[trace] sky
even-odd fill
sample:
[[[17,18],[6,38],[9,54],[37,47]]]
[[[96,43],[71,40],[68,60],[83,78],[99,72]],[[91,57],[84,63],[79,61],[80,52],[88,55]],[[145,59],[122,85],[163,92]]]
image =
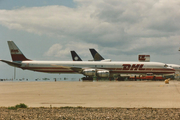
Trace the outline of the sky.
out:
[[[0,0],[0,59],[7,60],[11,60],[7,41],[11,40],[15,42],[27,58],[34,60],[55,60],[62,61],[66,60],[71,61],[70,50],[75,50],[83,60],[88,60],[93,59],[88,48],[95,48],[105,59],[112,59],[112,61],[138,61],[138,54],[146,54],[151,56],[150,61],[167,63],[172,64],[180,64],[180,51],[178,51],[180,47],[180,1],[174,0],[127,0],[50,0]],[[16,69],[17,74],[16,75],[17,78],[29,78],[29,79],[49,77],[59,77],[68,76],[73,77],[78,75],[65,75],[41,73],[18,69]],[[0,78],[12,78],[14,73],[14,68],[4,63],[0,62]]]

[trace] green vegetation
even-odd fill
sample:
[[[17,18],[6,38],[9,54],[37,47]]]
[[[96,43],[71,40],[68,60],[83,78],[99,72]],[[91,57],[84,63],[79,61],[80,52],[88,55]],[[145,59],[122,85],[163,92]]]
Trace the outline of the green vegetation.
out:
[[[28,106],[23,103],[21,103],[15,106],[8,107],[8,109],[15,110],[17,110],[19,108],[27,108]]]
[[[63,109],[74,108],[70,106],[66,106],[64,107],[59,107]]]
[[[65,107],[61,107],[59,108],[64,109],[75,108],[73,109],[80,108],[84,108],[81,106],[74,107],[70,106],[63,106]]]
[[[84,108],[81,106],[77,106],[77,108]]]
[[[13,106],[12,107],[8,107],[8,109],[15,110],[17,110],[17,108]]]

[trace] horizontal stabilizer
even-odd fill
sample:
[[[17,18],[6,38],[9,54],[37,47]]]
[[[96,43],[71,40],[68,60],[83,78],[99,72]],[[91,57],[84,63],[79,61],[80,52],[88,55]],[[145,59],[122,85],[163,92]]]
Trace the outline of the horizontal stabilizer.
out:
[[[17,63],[9,61],[4,60],[0,60],[1,61],[6,63],[11,66],[16,67],[20,67],[22,65],[19,63]]]

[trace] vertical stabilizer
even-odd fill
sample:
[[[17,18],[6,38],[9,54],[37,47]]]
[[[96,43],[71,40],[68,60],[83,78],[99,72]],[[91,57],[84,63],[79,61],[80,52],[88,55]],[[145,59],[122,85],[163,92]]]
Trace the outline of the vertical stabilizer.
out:
[[[94,59],[94,61],[100,61],[105,59],[94,49],[89,49]]]
[[[27,61],[30,59],[27,59],[16,45],[13,41],[8,41],[9,48],[11,56],[13,61]]]
[[[82,60],[77,54],[75,51],[71,51],[71,54],[73,61],[82,61]]]

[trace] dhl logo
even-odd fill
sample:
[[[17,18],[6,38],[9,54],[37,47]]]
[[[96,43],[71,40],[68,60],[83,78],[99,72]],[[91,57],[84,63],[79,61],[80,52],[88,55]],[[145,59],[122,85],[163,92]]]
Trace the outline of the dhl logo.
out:
[[[18,53],[20,51],[18,50],[13,49],[12,51],[11,49],[11,52]]]
[[[140,61],[144,61],[148,58],[150,58],[150,55],[139,55],[139,59]]]
[[[123,64],[122,67],[123,65],[123,70],[146,70],[143,68],[144,64],[131,64],[133,65],[129,64]]]

